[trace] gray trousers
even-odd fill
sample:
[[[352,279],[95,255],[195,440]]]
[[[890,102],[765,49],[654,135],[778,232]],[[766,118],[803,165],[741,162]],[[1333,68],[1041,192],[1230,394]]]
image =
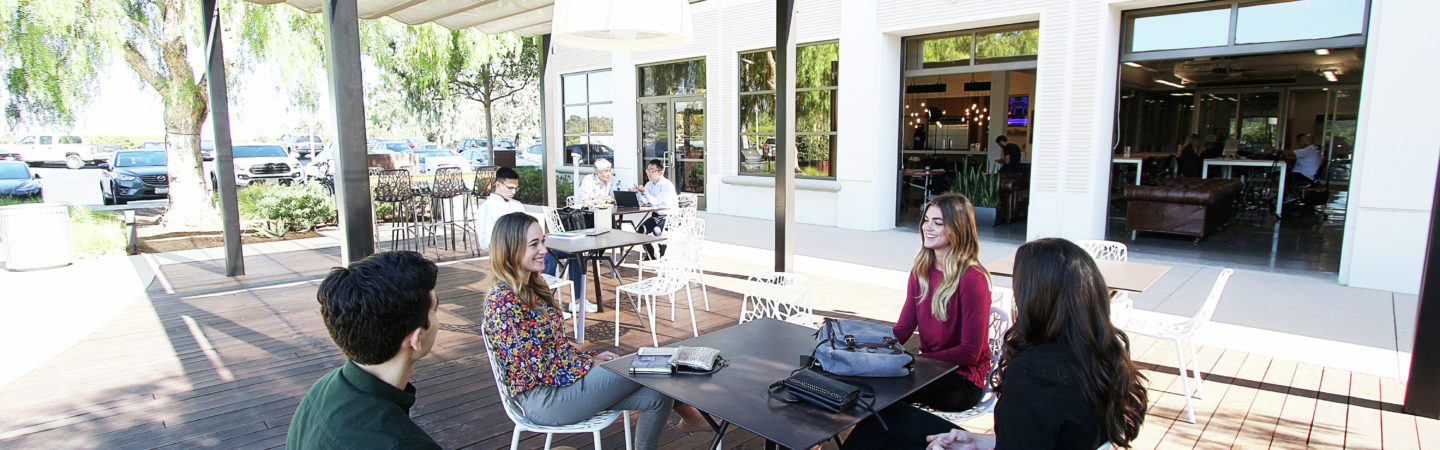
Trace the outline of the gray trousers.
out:
[[[572,424],[587,419],[602,410],[637,410],[642,412],[636,430],[634,447],[643,450],[656,449],[674,400],[607,370],[596,367],[574,384],[562,387],[538,386],[522,393],[517,398],[525,417],[538,424],[553,426]]]

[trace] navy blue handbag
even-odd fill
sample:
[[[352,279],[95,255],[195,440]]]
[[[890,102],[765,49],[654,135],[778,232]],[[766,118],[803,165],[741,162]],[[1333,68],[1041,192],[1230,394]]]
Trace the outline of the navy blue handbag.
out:
[[[896,377],[909,375],[913,369],[914,356],[907,352],[894,336],[890,326],[855,320],[839,320],[826,318],[822,326],[816,333],[816,346],[812,358],[828,373],[843,376],[870,377]]]

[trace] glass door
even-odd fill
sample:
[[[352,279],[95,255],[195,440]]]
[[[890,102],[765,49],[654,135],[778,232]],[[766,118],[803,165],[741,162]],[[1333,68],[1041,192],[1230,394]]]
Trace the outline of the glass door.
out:
[[[659,159],[665,164],[667,177],[674,183],[680,193],[696,194],[698,210],[706,209],[705,182],[705,103],[703,97],[642,98],[639,111],[640,119],[640,143],[642,166],[652,159]],[[645,181],[641,170],[641,183]]]

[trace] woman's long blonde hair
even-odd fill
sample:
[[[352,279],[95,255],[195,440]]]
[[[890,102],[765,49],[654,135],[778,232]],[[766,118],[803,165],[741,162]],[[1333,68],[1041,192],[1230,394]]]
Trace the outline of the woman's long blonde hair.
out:
[[[944,232],[950,244],[950,251],[944,261],[938,261],[934,250],[922,246],[916,257],[911,273],[919,282],[920,292],[916,302],[930,297],[931,315],[943,323],[948,320],[947,310],[963,273],[972,265],[978,269],[989,279],[990,275],[978,261],[978,240],[972,204],[964,195],[951,193],[933,197],[922,209],[922,218],[933,205],[941,211]],[[931,289],[929,275],[932,266],[939,266],[942,276],[932,296],[928,295]],[[923,242],[923,230],[921,236]]]
[[[511,287],[520,302],[532,311],[540,311],[540,305],[547,305],[554,308],[560,307],[539,272],[530,272],[527,279],[522,279],[523,270],[521,263],[527,244],[527,235],[529,227],[539,223],[535,218],[522,212],[514,212],[503,216],[497,221],[492,232],[491,249],[491,265],[497,279]]]

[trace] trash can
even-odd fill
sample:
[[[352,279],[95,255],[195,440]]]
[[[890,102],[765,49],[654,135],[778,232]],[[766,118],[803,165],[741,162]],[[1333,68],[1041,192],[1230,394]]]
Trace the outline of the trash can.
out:
[[[5,269],[12,271],[37,270],[65,266],[72,263],[73,258],[68,205],[61,203],[32,203],[0,207],[0,234],[6,253]]]

